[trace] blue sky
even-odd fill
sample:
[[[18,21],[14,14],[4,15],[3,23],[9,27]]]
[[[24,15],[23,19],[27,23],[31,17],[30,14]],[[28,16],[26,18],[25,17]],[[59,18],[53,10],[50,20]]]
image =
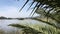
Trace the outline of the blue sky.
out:
[[[20,13],[19,10],[23,5],[25,2],[25,0],[15,1],[17,0],[0,0],[0,16],[11,17],[15,17],[13,18],[20,17],[28,17],[31,11],[29,10],[27,13],[26,11],[29,5],[28,3],[26,7],[25,5],[25,7]],[[36,14],[35,13],[35,15],[36,15]]]

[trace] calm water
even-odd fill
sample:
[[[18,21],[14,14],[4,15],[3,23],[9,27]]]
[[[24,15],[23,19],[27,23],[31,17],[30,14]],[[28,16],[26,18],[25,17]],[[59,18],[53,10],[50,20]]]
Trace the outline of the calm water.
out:
[[[38,22],[34,20],[30,20],[29,19],[25,20],[0,20],[0,32],[1,30],[5,32],[4,34],[7,33],[5,34],[10,34],[8,33],[9,31],[10,33],[11,34],[12,31],[13,31],[13,34],[14,34],[16,33],[16,34],[17,34],[16,32],[19,30],[18,28],[9,26],[7,25],[12,24],[17,24],[15,23],[25,25],[31,25],[38,24]]]
[[[21,25],[27,24],[27,25],[31,24],[35,24],[32,22],[36,22],[33,20],[0,20],[0,34],[20,34],[18,33],[20,32],[16,33],[19,29],[14,27],[8,26],[10,24],[17,24],[15,23],[19,24],[23,24]],[[30,23],[29,24],[29,22],[30,22]],[[13,31],[13,32],[12,33],[12,31]],[[1,32],[2,32],[3,33],[1,33]],[[8,33],[8,32],[9,32],[10,33]]]
[[[14,34],[15,34],[15,33],[17,30],[17,28],[14,28],[7,25],[11,24],[15,23],[13,24],[18,23],[21,21],[19,20],[0,20],[0,34],[11,34],[11,33]],[[10,32],[13,31],[15,32]],[[1,32],[2,32],[3,33],[1,33]],[[8,32],[9,32],[10,33],[8,33]]]

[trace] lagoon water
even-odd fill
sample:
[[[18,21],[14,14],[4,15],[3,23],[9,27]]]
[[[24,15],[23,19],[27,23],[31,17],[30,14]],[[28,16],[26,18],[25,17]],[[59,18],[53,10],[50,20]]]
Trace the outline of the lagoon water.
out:
[[[15,27],[9,26],[7,25],[12,24],[18,24],[27,25],[31,25],[29,26],[40,23],[38,21],[29,19],[25,20],[2,20],[4,19],[0,20],[0,34],[1,34],[1,30],[3,34],[19,34],[20,30],[19,32],[20,29]]]
[[[14,24],[20,22],[20,20],[7,20],[5,19],[3,20],[4,19],[0,20],[0,34],[12,34],[10,33],[14,34],[15,34],[15,33],[17,30],[17,28],[14,28],[7,25],[12,24]],[[15,32],[10,32],[13,31]]]
[[[18,34],[19,32],[17,33],[17,31],[19,30],[18,28],[15,27],[8,26],[9,24],[21,24],[23,25],[26,24],[28,25],[31,24],[31,23],[34,24],[34,23],[31,22],[34,22],[34,20],[30,20],[28,19],[28,20],[6,20],[6,19],[2,19],[0,20],[0,34]],[[29,23],[30,22],[30,23]],[[36,22],[35,23],[36,23]]]

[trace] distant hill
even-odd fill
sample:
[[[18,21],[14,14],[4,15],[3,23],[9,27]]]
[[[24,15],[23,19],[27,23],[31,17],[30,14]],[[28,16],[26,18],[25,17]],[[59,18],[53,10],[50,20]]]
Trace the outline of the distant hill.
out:
[[[7,19],[7,17],[1,16],[0,19]]]
[[[20,20],[29,19],[31,18],[9,18],[2,16],[1,15],[0,19],[17,19]]]
[[[24,18],[9,18],[2,16],[1,15],[0,19],[13,19],[24,20]]]

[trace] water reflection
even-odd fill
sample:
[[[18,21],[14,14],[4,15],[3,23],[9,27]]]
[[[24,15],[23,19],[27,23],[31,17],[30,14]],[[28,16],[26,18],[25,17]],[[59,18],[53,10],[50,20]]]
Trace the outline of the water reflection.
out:
[[[17,28],[10,27],[7,25],[14,23],[18,23],[20,21],[18,20],[0,20],[0,34],[16,34],[17,30]]]
[[[14,27],[8,26],[10,24],[16,24],[16,23],[24,25],[25,24],[30,26],[36,24],[39,24],[39,26],[41,24],[43,24],[38,22],[38,21],[28,19],[26,20],[0,20],[0,34],[20,34],[20,30],[22,30]]]

